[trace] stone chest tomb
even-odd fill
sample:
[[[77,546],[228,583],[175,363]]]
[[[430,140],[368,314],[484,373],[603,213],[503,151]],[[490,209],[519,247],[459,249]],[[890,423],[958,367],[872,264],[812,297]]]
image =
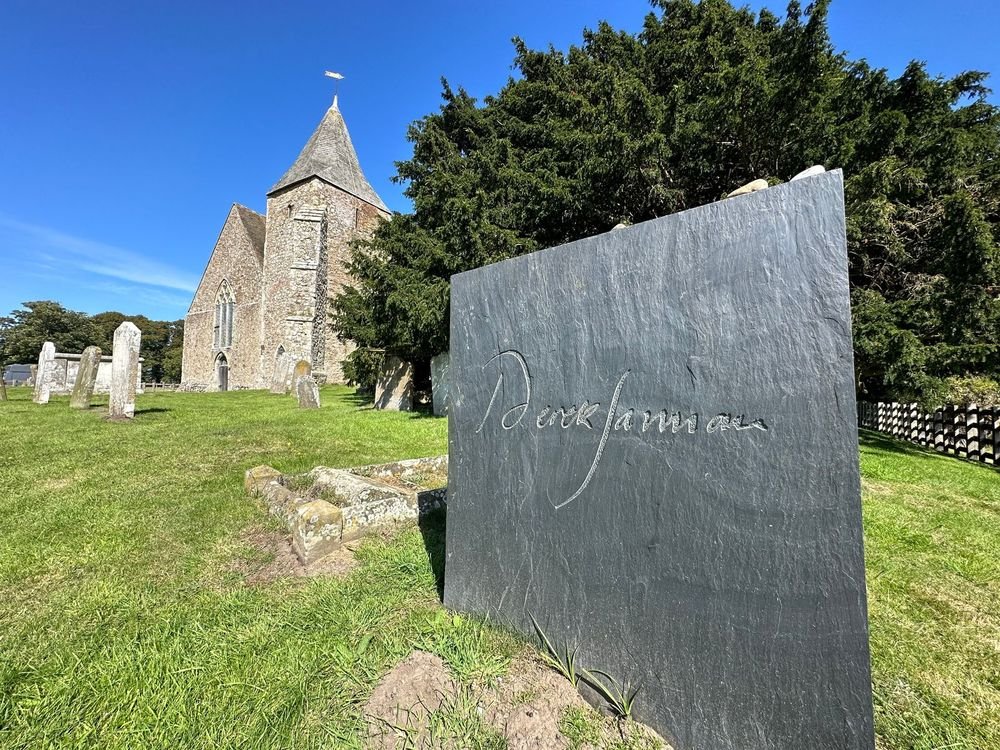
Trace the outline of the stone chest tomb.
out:
[[[679,750],[848,750],[874,747],[842,178],[838,170],[458,275],[452,281],[449,505],[444,600],[449,607],[492,617],[531,635],[533,617],[552,642],[578,649],[577,664],[640,688],[635,715],[661,732]]]

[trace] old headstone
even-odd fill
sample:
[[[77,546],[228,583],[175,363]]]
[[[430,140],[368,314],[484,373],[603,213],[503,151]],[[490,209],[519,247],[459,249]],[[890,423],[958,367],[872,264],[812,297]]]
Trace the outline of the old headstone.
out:
[[[31,365],[30,368],[29,377],[27,383],[25,384],[33,388],[37,381],[37,365]]]
[[[310,375],[304,375],[296,379],[296,394],[299,407],[309,409],[316,409],[320,408],[320,399],[318,387],[315,379]]]
[[[312,374],[311,364],[306,360],[298,360],[295,364],[292,373],[292,383],[297,384],[299,379],[302,377],[307,376]]]
[[[385,360],[376,385],[374,405],[376,409],[386,410],[407,411],[412,410],[413,382],[413,369],[411,363],[397,357],[387,356]]]
[[[102,353],[100,347],[90,346],[83,350],[79,363],[70,401],[70,407],[78,409],[88,409],[94,392]]]
[[[433,413],[438,416],[447,415],[448,411],[450,380],[450,356],[447,351],[431,358],[431,373],[432,395]]]
[[[134,417],[136,387],[139,371],[139,355],[141,339],[141,331],[132,323],[126,320],[115,331],[113,341],[112,369],[108,416],[113,419]]]
[[[270,390],[271,393],[280,394],[287,393],[288,389],[287,381],[288,381],[289,356],[282,350],[276,356],[272,376]]]
[[[55,345],[51,342],[45,342],[40,352],[37,367],[35,371],[33,401],[37,404],[48,404],[55,376]]]
[[[450,457],[445,602],[451,608],[486,615],[533,635],[532,616],[557,648],[577,649],[576,666],[601,670],[639,690],[635,713],[682,750],[870,750],[874,746],[842,177],[838,170],[456,275],[452,280]]]

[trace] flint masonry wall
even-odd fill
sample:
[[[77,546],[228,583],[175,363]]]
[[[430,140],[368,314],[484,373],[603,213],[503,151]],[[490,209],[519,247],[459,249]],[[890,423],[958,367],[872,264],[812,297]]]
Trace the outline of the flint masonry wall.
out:
[[[292,360],[305,359],[311,362],[314,375],[319,382],[345,382],[341,363],[354,347],[339,342],[328,324],[329,300],[350,280],[346,268],[350,242],[357,237],[370,235],[379,220],[388,214],[316,177],[269,195],[267,205],[267,227],[263,275],[262,339],[264,346],[259,367],[261,383],[269,378],[274,370],[277,350],[280,345]]]
[[[214,249],[185,321],[182,373],[182,381],[185,386],[213,390],[218,387],[216,376],[216,359],[220,351],[226,355],[229,368],[229,388],[260,388],[263,384],[259,377],[260,349],[260,305],[262,281],[262,260],[252,237],[254,229],[262,233],[264,218],[247,208],[233,205]],[[235,299],[232,345],[221,349],[214,346],[215,305],[218,292],[224,280],[228,282]],[[262,236],[255,240],[262,245]]]

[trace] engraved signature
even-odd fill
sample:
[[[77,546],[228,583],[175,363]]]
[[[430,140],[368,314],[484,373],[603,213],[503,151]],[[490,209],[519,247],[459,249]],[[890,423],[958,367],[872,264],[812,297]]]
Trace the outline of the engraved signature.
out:
[[[640,411],[632,407],[619,411],[621,393],[632,370],[625,370],[617,380],[608,403],[607,412],[594,456],[587,473],[579,487],[565,500],[553,504],[556,509],[562,508],[580,497],[590,484],[600,464],[610,435],[615,431],[647,433],[655,427],[656,433],[693,434],[697,432],[702,421],[699,413],[670,412],[666,409]],[[509,431],[520,425],[529,411],[532,394],[530,369],[526,360],[520,352],[510,349],[499,352],[484,363],[481,370],[496,362],[498,366],[498,375],[491,397],[475,433],[481,433],[496,405],[501,429]],[[595,429],[594,421],[601,411],[602,402],[587,399],[578,405],[553,407],[549,404],[540,409],[534,419],[534,428],[541,430],[556,427],[563,429],[580,428],[590,430]],[[743,414],[723,413],[714,414],[702,427],[709,434],[732,430],[736,432],[769,432],[769,427],[762,418],[749,419]],[[507,369],[514,372],[512,389],[525,392],[524,399],[501,412],[507,383],[502,365],[507,360],[517,365]]]

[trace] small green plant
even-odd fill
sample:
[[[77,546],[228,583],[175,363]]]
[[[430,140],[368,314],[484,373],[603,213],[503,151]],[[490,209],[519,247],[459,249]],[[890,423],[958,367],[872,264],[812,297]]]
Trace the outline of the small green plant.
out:
[[[579,677],[576,667],[576,649],[570,650],[568,644],[564,645],[563,652],[560,654],[531,613],[528,614],[544,648],[542,656],[545,661],[563,675],[574,687],[578,687]]]
[[[601,718],[592,710],[572,706],[566,708],[560,718],[558,727],[561,734],[568,740],[570,750],[580,750],[585,747],[598,747],[604,735],[604,729]]]
[[[628,682],[620,682],[606,672],[597,669],[591,670],[581,667],[581,672],[585,681],[595,689],[608,703],[612,710],[619,718],[630,719],[635,697],[640,692],[640,687],[631,688]],[[600,675],[607,679],[609,683],[606,683],[595,675]]]

